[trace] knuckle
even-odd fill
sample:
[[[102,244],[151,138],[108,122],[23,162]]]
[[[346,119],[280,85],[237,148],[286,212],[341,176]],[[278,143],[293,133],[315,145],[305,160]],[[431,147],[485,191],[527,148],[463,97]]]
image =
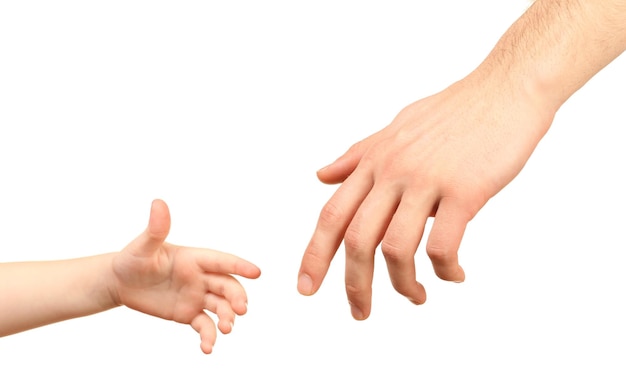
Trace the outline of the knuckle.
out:
[[[455,253],[449,249],[448,249],[441,245],[428,245],[426,251],[427,249],[427,254],[431,260],[440,263],[444,264],[449,262],[453,262],[455,259]]]
[[[329,228],[335,227],[345,219],[345,215],[341,208],[331,200],[325,204],[320,213],[319,222],[322,227]]]
[[[410,293],[410,287],[403,282],[399,282],[395,280],[392,281],[392,286],[396,292],[403,296],[408,296]]]
[[[346,283],[345,287],[347,296],[352,299],[360,297],[366,293],[366,289],[363,287],[350,283]]]
[[[305,252],[303,258],[303,264],[309,263],[310,266],[315,266],[319,264],[324,261],[323,255],[322,254],[322,250],[316,245],[310,245],[308,249]]]
[[[301,266],[301,270],[305,272],[314,279],[319,278],[322,271],[328,268],[330,260],[333,257],[328,255],[333,252],[316,243],[311,243],[306,250],[303,256]]]
[[[346,250],[347,254],[352,255],[361,255],[367,247],[367,244],[364,238],[363,234],[358,227],[350,226],[346,232],[344,236],[344,243]]]
[[[406,259],[410,256],[409,255],[408,249],[404,246],[396,238],[390,237],[386,237],[381,243],[381,250],[386,259],[394,261],[398,261]]]
[[[364,146],[364,141],[362,140],[356,142],[349,147],[348,152],[360,152]]]

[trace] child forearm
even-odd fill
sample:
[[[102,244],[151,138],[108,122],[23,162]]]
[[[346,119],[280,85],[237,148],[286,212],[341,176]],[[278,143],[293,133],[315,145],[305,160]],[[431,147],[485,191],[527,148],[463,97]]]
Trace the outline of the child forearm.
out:
[[[97,313],[117,306],[112,297],[109,286],[112,281],[111,260],[114,254],[101,255],[70,260],[5,263],[0,264],[0,337],[56,322]]]

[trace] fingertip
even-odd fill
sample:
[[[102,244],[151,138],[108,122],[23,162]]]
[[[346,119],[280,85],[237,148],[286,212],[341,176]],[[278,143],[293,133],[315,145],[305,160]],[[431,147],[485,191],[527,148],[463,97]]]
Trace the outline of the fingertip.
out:
[[[329,184],[337,184],[346,180],[355,170],[361,158],[362,153],[350,150],[330,164],[318,170],[316,174],[318,178],[322,183]]]
[[[152,201],[149,221],[148,230],[150,237],[161,240],[165,239],[169,233],[170,226],[171,222],[169,209],[167,205],[162,199],[156,199]]]
[[[461,283],[465,281],[465,273],[462,267],[460,266],[458,266],[457,272],[455,276],[451,281],[455,282],[456,283]]]
[[[216,336],[215,323],[206,313],[202,312],[192,320],[190,324],[193,329],[200,335],[201,345],[200,343],[201,349],[206,355],[212,353],[213,347],[215,342]]]
[[[169,209],[167,204],[161,199],[156,198],[158,199],[153,199],[152,203],[151,204],[151,214],[158,214],[169,213]]]
[[[152,206],[159,205],[163,205],[167,206],[164,200],[159,198],[154,198],[152,202]]]
[[[458,283],[462,283],[465,279],[465,275],[464,271],[461,266],[457,264],[433,263],[433,267],[438,278],[442,280],[447,281]]]
[[[332,170],[333,166],[332,165],[334,164],[330,164],[318,170],[317,169],[316,175],[319,181],[325,184],[335,184],[341,182],[341,177],[338,177]]]
[[[201,349],[204,354],[211,354],[213,349],[213,345],[206,342],[202,342],[201,345]]]
[[[234,265],[229,273],[233,273],[239,276],[250,279],[255,279],[261,276],[261,270],[258,266],[251,262],[238,256],[232,255]]]
[[[327,165],[323,167],[318,170],[317,171],[316,173],[318,176],[319,177],[321,173],[323,175],[326,171],[331,165],[329,165],[331,164]]]
[[[220,321],[218,326],[221,333],[224,334],[229,334],[232,330],[234,326],[234,323],[232,322]]]
[[[244,299],[237,303],[232,306],[233,310],[237,315],[241,316],[246,314],[248,310],[248,305],[247,300]]]
[[[252,279],[256,279],[260,277],[262,272],[260,268],[258,266],[254,265],[254,266],[251,270],[251,272],[248,278]]]
[[[369,311],[364,311],[359,307],[358,306],[351,303],[350,304],[351,315],[355,320],[360,321],[366,320],[369,316]]]
[[[417,294],[411,297],[408,297],[408,300],[412,303],[416,305],[421,305],[425,303],[427,298],[426,292],[422,284],[418,282],[416,282],[416,283],[418,287]]]
[[[314,295],[313,282],[309,275],[305,273],[301,273],[298,278],[298,282],[297,287],[299,293],[306,296]]]

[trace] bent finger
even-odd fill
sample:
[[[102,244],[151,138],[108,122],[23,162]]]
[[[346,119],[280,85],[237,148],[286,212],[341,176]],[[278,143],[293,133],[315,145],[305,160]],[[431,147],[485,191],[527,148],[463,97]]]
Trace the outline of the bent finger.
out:
[[[381,249],[385,258],[391,282],[395,290],[415,304],[423,304],[426,299],[426,293],[424,288],[416,279],[415,254],[422,238],[426,222],[432,207],[433,201],[431,197],[427,197],[405,193],[391,221],[381,244]]]
[[[344,239],[346,252],[345,281],[346,290],[353,317],[358,320],[363,320],[369,317],[371,310],[372,286],[374,267],[375,250],[381,240],[398,204],[399,197],[394,190],[384,187],[374,187],[362,203],[348,227]]]
[[[439,204],[426,246],[427,253],[432,263],[436,275],[443,280],[461,282],[465,280],[465,274],[458,262],[458,250],[467,224],[471,218],[470,214],[466,210],[460,203],[451,198],[442,198]]]
[[[224,298],[215,294],[211,293],[206,293],[204,303],[204,308],[209,311],[216,314],[218,317],[218,322],[217,326],[220,331],[225,334],[230,333],[234,325],[235,317],[235,312],[228,301]]]
[[[245,314],[247,310],[247,295],[245,289],[235,277],[229,275],[219,274],[205,274],[205,290],[225,299],[236,314],[241,315]]]
[[[191,322],[191,327],[200,335],[201,341],[201,350],[206,354],[210,354],[213,349],[217,335],[216,328],[214,321],[202,310]]]

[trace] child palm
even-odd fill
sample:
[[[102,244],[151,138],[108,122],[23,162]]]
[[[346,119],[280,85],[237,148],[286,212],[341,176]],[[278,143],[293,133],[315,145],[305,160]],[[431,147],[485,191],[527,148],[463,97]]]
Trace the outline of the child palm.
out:
[[[213,250],[180,246],[164,242],[170,230],[170,216],[168,206],[162,200],[155,200],[152,204],[148,226],[145,231],[123,249],[113,261],[113,269],[116,281],[112,294],[118,303],[147,314],[189,325],[200,334],[202,351],[206,353],[211,353],[217,335],[216,324],[206,311],[216,314],[219,320],[217,326],[222,333],[226,334],[230,332],[236,315],[246,314],[247,296],[243,287],[233,275],[253,279],[259,277],[260,269],[252,263],[233,255]]]

